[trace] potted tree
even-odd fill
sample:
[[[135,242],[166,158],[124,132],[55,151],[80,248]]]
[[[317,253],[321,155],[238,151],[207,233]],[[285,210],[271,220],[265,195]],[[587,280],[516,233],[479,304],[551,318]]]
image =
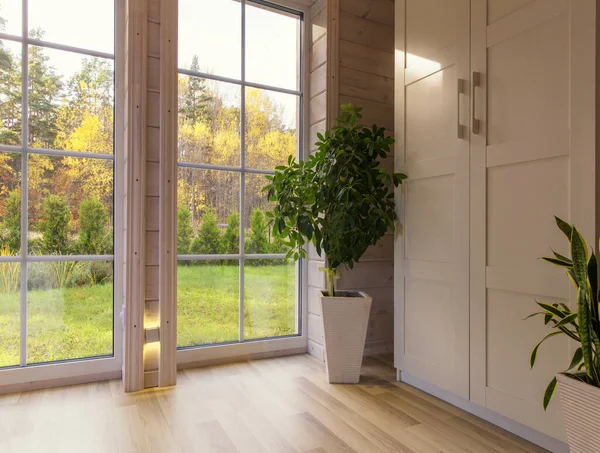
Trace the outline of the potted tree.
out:
[[[555,392],[558,383],[567,433],[567,437],[571,453],[587,453],[600,452],[600,331],[598,262],[593,249],[590,253],[583,238],[575,227],[556,217],[556,224],[567,237],[570,243],[571,259],[553,251],[554,256],[542,258],[555,265],[565,268],[566,272],[577,291],[577,309],[573,312],[566,304],[536,302],[543,310],[528,317],[543,315],[545,324],[552,327],[553,331],[544,337],[532,350],[529,364],[534,367],[539,346],[546,340],[556,335],[566,335],[577,343],[578,347],[567,369],[552,380],[548,386],[544,395],[543,404],[546,409]]]
[[[304,161],[296,162],[290,155],[287,165],[276,167],[274,176],[267,176],[269,183],[265,188],[271,201],[275,202],[274,211],[267,214],[275,235],[283,238],[289,249],[287,256],[296,259],[307,257],[306,245],[312,242],[319,256],[325,255],[327,290],[321,293],[327,370],[330,383],[357,383],[359,379],[371,301],[370,297],[363,292],[337,291],[335,285],[341,267],[351,269],[370,246],[375,244],[389,230],[393,230],[396,216],[392,186],[398,186],[407,176],[399,173],[391,174],[380,168],[380,159],[385,159],[391,152],[393,138],[385,136],[385,130],[374,125],[370,128],[360,126],[361,108],[350,104],[341,106],[342,112],[335,126],[323,134],[318,134],[317,152]]]

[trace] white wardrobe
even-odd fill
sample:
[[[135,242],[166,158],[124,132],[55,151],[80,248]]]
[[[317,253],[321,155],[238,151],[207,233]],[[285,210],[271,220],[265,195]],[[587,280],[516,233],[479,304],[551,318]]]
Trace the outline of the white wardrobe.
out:
[[[565,438],[558,397],[546,413],[542,407],[542,395],[549,380],[568,365],[575,347],[564,338],[553,338],[540,349],[536,368],[529,370],[529,351],[547,331],[540,318],[522,321],[536,309],[535,300],[566,301],[573,296],[566,275],[538,258],[550,254],[550,247],[568,254],[567,242],[554,223],[554,214],[572,222],[592,244],[597,232],[597,141],[596,0],[396,0],[396,169],[405,171],[410,179],[397,194],[401,226],[395,240],[395,364],[406,380],[473,409],[483,408],[489,418],[499,415],[522,426],[531,429],[531,439]]]

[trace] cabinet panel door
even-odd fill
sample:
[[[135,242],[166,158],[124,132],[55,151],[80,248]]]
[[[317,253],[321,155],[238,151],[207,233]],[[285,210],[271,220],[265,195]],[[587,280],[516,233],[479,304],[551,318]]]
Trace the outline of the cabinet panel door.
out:
[[[546,413],[542,407],[543,392],[553,376],[568,366],[574,347],[566,338],[554,338],[539,351],[536,368],[529,370],[529,355],[532,348],[549,330],[540,319],[522,320],[525,316],[536,311],[536,300],[555,302],[573,300],[568,280],[560,270],[538,259],[549,254],[551,248],[568,255],[568,243],[555,225],[553,216],[559,216],[574,223],[591,241],[594,236],[595,209],[594,104],[586,98],[585,89],[594,90],[594,21],[585,15],[595,15],[595,2],[560,0],[510,1],[472,0],[472,69],[480,74],[481,85],[474,88],[474,117],[479,123],[479,134],[471,134],[471,290],[471,400],[494,411],[549,435],[564,440],[564,431],[557,397]]]
[[[469,292],[468,288],[469,146],[469,0],[408,0],[396,2],[397,23],[396,68],[396,161],[398,168],[406,171],[409,177],[403,187],[402,232],[396,238],[396,298],[398,307],[396,319],[396,366],[405,373],[425,380],[441,388],[467,398],[469,394],[468,345]]]

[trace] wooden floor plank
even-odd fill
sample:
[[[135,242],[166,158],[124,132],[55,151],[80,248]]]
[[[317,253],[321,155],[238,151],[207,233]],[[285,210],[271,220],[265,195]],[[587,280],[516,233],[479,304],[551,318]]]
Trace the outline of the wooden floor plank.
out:
[[[323,363],[307,355],[301,355],[186,370],[179,373],[177,386],[165,389],[152,389],[134,394],[125,394],[119,380],[0,396],[0,453],[153,453],[500,453],[540,453],[544,450],[415,388],[395,381],[392,356],[388,354],[365,359],[360,383],[356,385],[331,385],[327,383]]]

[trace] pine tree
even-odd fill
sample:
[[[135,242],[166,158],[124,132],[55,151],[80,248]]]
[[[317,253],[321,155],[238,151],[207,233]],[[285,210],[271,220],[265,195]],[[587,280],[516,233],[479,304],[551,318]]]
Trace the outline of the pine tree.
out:
[[[63,85],[55,70],[49,63],[49,57],[45,55],[42,47],[30,46],[29,51],[29,143],[35,147],[52,148],[58,131],[56,123],[57,115],[57,107]],[[43,39],[44,33],[40,28],[30,31],[30,37],[36,39]]]
[[[21,141],[21,91],[20,60],[17,55],[13,55],[0,39],[0,143],[10,145],[19,145]],[[6,19],[0,16],[0,32],[5,30]]]
[[[227,219],[227,227],[225,232],[221,240],[221,246],[220,250],[222,254],[239,254],[239,248],[240,226],[239,214],[235,212],[229,215]],[[235,261],[228,260],[226,264],[233,264],[237,262]]]
[[[110,252],[110,239],[107,234],[106,225],[108,221],[108,216],[106,208],[99,200],[92,198],[88,198],[83,201],[79,208],[79,222],[80,226],[79,235],[79,249],[81,254],[88,255],[96,255]]]
[[[269,244],[267,227],[264,214],[259,208],[255,208],[250,219],[250,230],[248,233],[246,240],[246,253],[255,254],[264,254],[269,252]],[[265,264],[263,260],[249,260],[248,263],[259,265]]]
[[[6,209],[7,213],[3,223],[7,233],[5,240],[5,244],[9,247],[10,252],[13,254],[17,254],[20,250],[21,230],[21,199],[20,192],[14,190],[8,194],[6,201]]]
[[[200,227],[198,236],[194,240],[192,246],[192,254],[219,254],[221,235],[216,215],[211,210],[204,213],[202,219],[202,223]],[[207,261],[211,264],[215,264],[217,261]]]
[[[190,76],[184,92],[180,94],[179,101],[179,108],[180,118],[193,124],[203,121],[209,124],[212,120],[211,107],[212,96],[207,88],[205,79],[198,77]],[[198,56],[194,54],[190,70],[196,72],[200,71]]]
[[[193,230],[191,224],[191,216],[190,212],[186,207],[182,206],[177,209],[177,235],[178,239],[177,244],[177,254],[189,254],[193,235]]]
[[[42,218],[40,223],[42,234],[42,251],[46,254],[68,254],[68,226],[70,219],[70,213],[66,200],[56,195],[50,195],[42,202]]]

